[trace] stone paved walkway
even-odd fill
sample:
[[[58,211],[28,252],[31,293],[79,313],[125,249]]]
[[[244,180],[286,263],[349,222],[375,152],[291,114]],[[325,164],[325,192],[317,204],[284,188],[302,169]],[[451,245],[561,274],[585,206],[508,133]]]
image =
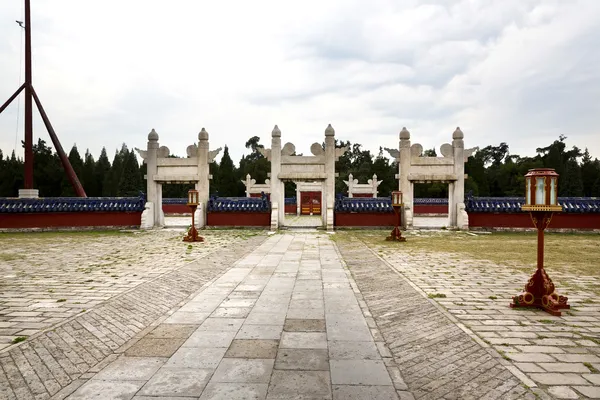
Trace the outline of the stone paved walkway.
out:
[[[381,356],[388,353],[380,339],[375,340],[359,305],[351,277],[343,267],[333,244],[326,235],[274,235],[220,277],[188,303],[169,316],[150,333],[125,350],[124,354],[78,389],[69,399],[103,398],[138,399],[185,397],[213,399],[398,399],[395,386],[405,388],[398,371],[387,367]]]
[[[530,387],[540,387],[546,394],[556,398],[570,399],[583,398],[600,398],[600,302],[597,298],[600,276],[586,276],[563,273],[552,269],[548,271],[561,294],[568,294],[572,309],[564,311],[562,317],[554,317],[540,310],[508,308],[513,296],[521,292],[531,273],[520,271],[488,261],[472,259],[464,255],[443,253],[434,251],[410,251],[398,246],[394,250],[383,244],[377,245],[370,244],[373,250],[417,287],[447,310],[461,328],[478,337],[483,346],[493,348],[502,356],[502,360]],[[464,233],[447,233],[454,235],[464,235]]]

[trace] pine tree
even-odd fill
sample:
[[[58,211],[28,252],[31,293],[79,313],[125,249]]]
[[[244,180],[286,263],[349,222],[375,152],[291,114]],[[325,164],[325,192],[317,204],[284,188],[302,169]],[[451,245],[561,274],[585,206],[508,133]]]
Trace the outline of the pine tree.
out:
[[[592,196],[592,192],[595,181],[600,176],[597,167],[598,160],[593,161],[591,155],[586,147],[582,157],[581,172],[584,196]]]
[[[141,180],[139,165],[136,157],[133,151],[127,151],[124,155],[123,168],[119,184],[119,188],[118,195],[124,197],[134,197],[139,195],[139,193],[142,189],[142,178]]]
[[[233,163],[230,157],[228,147],[225,145],[223,155],[219,167],[217,175],[218,177],[216,185],[217,186],[216,190],[221,197],[234,196],[239,196],[239,187],[244,184],[237,179],[237,174]],[[237,185],[239,181],[240,185]]]
[[[95,162],[93,157],[87,148],[84,159],[83,169],[81,178],[82,184],[86,193],[90,197],[96,197],[100,195],[99,190],[99,186],[96,179],[95,170]]]
[[[564,178],[562,182],[562,187],[559,183],[559,196],[572,197],[578,197],[583,196],[583,185],[580,167],[575,159],[571,159],[567,161],[564,170]]]
[[[71,165],[76,176],[81,180],[82,173],[83,169],[83,161],[78,151],[76,144],[74,144],[68,156],[68,159]],[[66,173],[63,174],[61,195],[64,197],[75,197],[76,193]]]
[[[103,147],[100,155],[94,167],[94,171],[95,179],[97,186],[97,196],[106,196],[104,184],[111,169],[111,165],[107,155],[106,149]]]

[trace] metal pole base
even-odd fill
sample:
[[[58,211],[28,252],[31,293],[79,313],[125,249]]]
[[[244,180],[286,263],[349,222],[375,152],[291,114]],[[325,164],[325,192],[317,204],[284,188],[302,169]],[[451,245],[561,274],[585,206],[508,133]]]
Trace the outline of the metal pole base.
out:
[[[513,297],[513,301],[510,305],[511,308],[538,308],[543,310],[554,316],[561,316],[561,309],[570,309],[570,305],[567,305],[568,297],[559,295],[555,291],[555,287],[552,281],[543,268],[538,268],[526,285],[523,293]]]

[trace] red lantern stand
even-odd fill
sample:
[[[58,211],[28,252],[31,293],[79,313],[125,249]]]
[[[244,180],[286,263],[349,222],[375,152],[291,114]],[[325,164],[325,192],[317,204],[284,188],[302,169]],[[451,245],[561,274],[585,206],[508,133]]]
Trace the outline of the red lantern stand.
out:
[[[403,206],[402,199],[402,193],[399,191],[393,191],[391,201],[392,205],[396,218],[396,224],[390,235],[385,239],[388,241],[394,241],[405,242],[406,238],[402,237],[400,229],[401,223],[401,211]]]
[[[195,212],[199,204],[198,199],[198,190],[189,190],[188,195],[188,201],[187,205],[191,208],[192,216],[192,224],[189,230],[187,235],[183,239],[184,242],[203,242],[204,238],[199,235],[197,230],[195,227]]]
[[[557,201],[558,189],[557,185],[558,175],[553,169],[547,168],[531,169],[525,176],[526,180],[526,204],[522,206],[522,211],[529,211],[532,221],[537,230],[537,270],[531,277],[520,295],[513,297],[513,301],[510,305],[511,308],[539,308],[555,316],[561,316],[561,309],[569,309],[571,305],[567,305],[568,297],[556,294],[554,284],[544,269],[544,230],[548,227],[554,212],[561,212],[562,208]]]

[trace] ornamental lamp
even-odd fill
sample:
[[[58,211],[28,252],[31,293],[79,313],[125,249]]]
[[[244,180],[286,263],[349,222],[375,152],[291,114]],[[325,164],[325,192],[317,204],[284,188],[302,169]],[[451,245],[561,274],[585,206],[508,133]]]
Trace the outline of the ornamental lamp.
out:
[[[402,199],[402,192],[400,191],[393,191],[392,194],[392,207],[401,207],[403,206]]]
[[[558,212],[562,211],[562,207],[558,203],[558,175],[553,168],[537,168],[535,169],[530,169],[525,176],[525,186],[526,190],[525,197],[525,205],[521,206],[523,211],[535,211]]]
[[[192,189],[188,191],[188,201],[187,205],[190,206],[195,206],[197,207],[199,203],[199,192],[196,190]]]

